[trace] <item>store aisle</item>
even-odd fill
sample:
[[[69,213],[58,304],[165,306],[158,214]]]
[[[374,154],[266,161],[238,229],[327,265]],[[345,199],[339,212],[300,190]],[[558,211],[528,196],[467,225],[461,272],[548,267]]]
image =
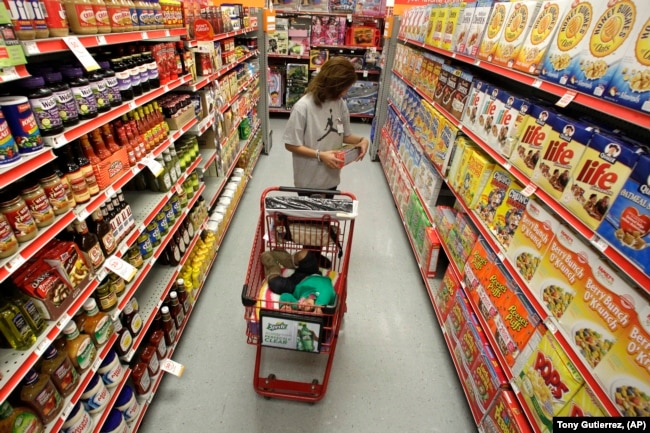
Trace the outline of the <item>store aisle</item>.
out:
[[[250,247],[259,214],[259,199],[263,188],[273,185],[292,185],[291,157],[280,142],[285,120],[273,118],[274,146],[270,154],[261,156],[221,248],[211,273],[174,355],[174,360],[186,366],[182,378],[164,377],[139,430],[145,433],[247,432],[282,433],[370,432],[455,433],[476,431],[456,373],[379,163],[365,160],[345,168],[341,188],[355,193],[361,204],[354,235],[348,287],[348,308],[340,334],[327,392],[323,400],[313,405],[278,399],[267,400],[256,394],[252,386],[256,347],[246,344],[241,291],[250,254]],[[264,352],[270,362],[269,373],[284,369],[306,369],[299,361],[303,355],[315,373],[308,377],[319,377],[324,370],[319,365],[324,356],[272,349]],[[369,136],[369,124],[354,123],[355,133]]]

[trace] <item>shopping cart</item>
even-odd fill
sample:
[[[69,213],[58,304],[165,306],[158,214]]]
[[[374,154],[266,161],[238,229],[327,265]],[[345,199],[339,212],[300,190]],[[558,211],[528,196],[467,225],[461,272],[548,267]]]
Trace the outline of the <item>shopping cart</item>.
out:
[[[266,398],[281,398],[314,403],[322,399],[326,391],[337,343],[340,326],[346,309],[347,277],[357,205],[356,196],[347,192],[309,190],[285,187],[270,187],[263,192],[261,198],[261,211],[254,238],[246,279],[242,292],[242,302],[245,308],[247,343],[257,346],[254,374],[254,387],[256,392]],[[281,309],[286,303],[279,303],[278,296],[269,291],[260,257],[263,251],[282,249],[292,254],[305,248],[321,255],[321,274],[331,278],[336,295],[335,301],[317,313],[295,309],[285,310]],[[262,358],[266,351],[279,348],[320,354],[326,357],[325,370],[321,377],[305,382],[298,380],[294,377],[281,379],[274,373],[261,377]],[[310,196],[287,195],[287,192],[310,193]]]

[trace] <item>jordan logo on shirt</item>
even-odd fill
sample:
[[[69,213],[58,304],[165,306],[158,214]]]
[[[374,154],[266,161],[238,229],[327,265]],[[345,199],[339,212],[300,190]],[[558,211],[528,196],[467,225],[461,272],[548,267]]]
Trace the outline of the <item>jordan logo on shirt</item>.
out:
[[[326,133],[318,139],[316,140],[319,142],[329,135],[329,133],[333,132],[336,133],[340,133],[334,125],[332,109],[330,109],[330,115],[328,119],[327,124],[325,128],[326,129]],[[340,118],[339,121],[340,123]]]

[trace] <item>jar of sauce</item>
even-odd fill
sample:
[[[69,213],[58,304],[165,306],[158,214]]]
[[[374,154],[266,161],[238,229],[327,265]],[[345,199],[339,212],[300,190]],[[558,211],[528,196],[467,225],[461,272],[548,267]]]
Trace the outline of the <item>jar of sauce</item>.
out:
[[[41,433],[45,430],[43,424],[40,420],[35,412],[25,407],[12,407],[10,403],[5,400],[0,406],[0,431],[7,432],[18,432],[22,431],[27,432]]]
[[[111,311],[117,306],[118,300],[116,295],[112,290],[110,285],[110,281],[107,276],[100,284],[97,288],[95,292],[95,296],[99,305],[100,311],[105,312]]]
[[[70,206],[67,196],[65,187],[59,177],[54,173],[53,173],[41,178],[39,182],[45,193],[55,215],[61,215],[65,213],[69,210]]]
[[[147,259],[152,256],[153,252],[153,248],[150,237],[147,233],[143,233],[137,239],[139,251],[143,259]]]
[[[156,349],[152,346],[147,346],[143,351],[139,359],[147,365],[148,372],[150,377],[156,376],[160,369],[160,364],[158,358],[156,354]]]
[[[19,244],[17,239],[11,226],[5,216],[0,212],[0,259],[10,257],[18,251]]]
[[[137,247],[132,247],[128,250],[126,259],[130,264],[138,269],[142,267],[144,261],[139,248]]]
[[[129,302],[125,307],[122,313],[122,317],[124,326],[128,329],[133,336],[137,336],[142,329],[143,323],[142,319],[138,312],[134,309],[132,304]]]
[[[87,317],[86,318],[81,329],[81,331],[89,335],[97,347],[99,347],[106,343],[114,332],[113,324],[109,316],[105,313],[99,311],[97,304],[94,298],[89,298],[83,305],[83,309]]]
[[[124,327],[119,319],[118,319],[113,322],[116,333],[118,337],[114,348],[118,355],[119,356],[125,356],[129,351],[132,346],[133,342],[133,338],[129,330],[125,327]]]
[[[26,242],[32,239],[36,236],[38,229],[35,221],[22,197],[18,196],[12,197],[8,195],[4,195],[4,197],[0,195],[0,211],[5,217],[12,229],[16,238],[19,242]]]
[[[64,5],[71,30],[76,34],[81,35],[97,34],[98,30],[95,12],[91,0],[64,0]]]
[[[72,319],[66,326],[63,331],[63,333],[66,339],[66,349],[73,364],[81,373],[90,367],[96,356],[96,349],[90,337],[85,334],[80,334],[76,324]]]
[[[133,369],[131,377],[132,378],[136,393],[140,395],[146,394],[149,390],[151,385],[151,379],[148,373],[147,365],[143,362],[138,362]]]
[[[65,76],[72,91],[78,108],[79,118],[82,120],[93,118],[97,116],[97,102],[95,96],[88,80],[83,77],[83,71],[79,68],[68,68],[63,71],[64,76]],[[89,4],[91,12],[93,6]],[[86,0],[78,0],[82,2]]]
[[[161,307],[162,323],[162,329],[164,333],[165,342],[168,347],[175,343],[177,334],[176,326],[170,314],[169,307],[165,306]]]
[[[27,374],[23,382],[23,385],[20,391],[20,400],[37,413],[41,421],[46,424],[55,419],[63,408],[63,401],[61,396],[47,374],[38,374],[35,370],[31,369]]]
[[[120,362],[116,353],[114,350],[110,350],[98,370],[102,380],[108,389],[112,389],[118,385],[124,372],[124,366]]]
[[[165,342],[164,333],[161,328],[152,333],[149,342],[150,346],[154,347],[156,351],[156,355],[159,361],[161,361],[167,357],[167,346]]]
[[[126,287],[125,280],[120,277],[116,274],[112,273],[109,276],[109,283],[111,290],[118,298],[124,294]]]
[[[45,192],[38,182],[29,182],[29,186],[21,191],[21,195],[34,219],[35,222],[38,228],[44,228],[54,223],[55,215]]]
[[[52,344],[43,355],[41,367],[41,373],[48,375],[59,392],[64,397],[70,395],[76,388],[79,381],[79,376],[77,372],[65,351],[59,352]]]

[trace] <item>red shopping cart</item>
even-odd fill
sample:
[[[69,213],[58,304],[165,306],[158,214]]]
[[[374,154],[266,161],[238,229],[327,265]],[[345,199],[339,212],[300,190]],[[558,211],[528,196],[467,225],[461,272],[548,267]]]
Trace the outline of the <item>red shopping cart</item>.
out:
[[[326,391],[337,343],[339,331],[346,308],[347,278],[357,205],[356,196],[347,192],[309,190],[285,187],[270,187],[263,192],[261,198],[261,211],[254,237],[250,260],[242,293],[242,302],[245,308],[247,342],[257,347],[253,381],[255,391],[266,398],[281,398],[314,403],[322,399]],[[336,295],[330,305],[325,306],[317,313],[302,310],[298,303],[289,304],[279,301],[279,296],[269,290],[261,259],[262,252],[278,249],[293,253],[305,249],[312,251],[321,259],[319,267],[322,275],[330,278]],[[303,381],[294,378],[281,378],[272,373],[261,377],[262,358],[267,352],[278,348],[324,355],[326,359],[321,377]],[[287,192],[309,194],[305,196],[287,195]]]

